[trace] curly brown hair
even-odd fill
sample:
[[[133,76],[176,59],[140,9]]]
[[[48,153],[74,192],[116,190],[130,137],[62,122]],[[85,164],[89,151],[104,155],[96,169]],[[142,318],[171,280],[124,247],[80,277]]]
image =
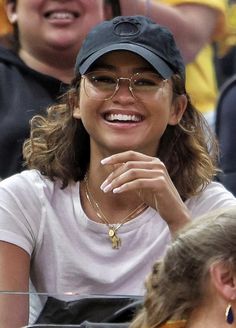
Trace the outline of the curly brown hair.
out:
[[[72,83],[70,90],[62,97],[59,103],[54,105],[49,108],[45,117],[41,116],[34,116],[31,122],[31,135],[29,139],[25,141],[23,149],[24,156],[28,168],[34,168],[39,170],[42,174],[48,176],[52,181],[56,178],[61,180],[64,188],[72,181],[82,181],[89,166],[90,156],[90,141],[89,136],[81,121],[73,118],[73,111],[78,101],[78,97],[81,77],[77,76]],[[178,75],[172,76],[173,88],[173,102],[178,95],[186,94],[187,100],[187,108],[179,125],[172,126],[168,126],[161,139],[159,150],[156,155],[165,163],[171,178],[177,189],[180,195],[184,200],[199,193],[213,178],[217,171],[216,167],[218,150],[217,149],[217,144],[214,137],[201,113],[197,111],[191,103],[190,99],[185,90],[185,81]],[[213,147],[209,150],[210,145]]]
[[[204,303],[210,293],[208,286],[210,276],[209,273],[210,267],[215,263],[224,263],[232,272],[236,273],[236,206],[231,208],[219,209],[207,214],[185,226],[178,234],[173,242],[168,248],[163,260],[155,263],[152,272],[147,279],[146,284],[146,293],[143,307],[133,320],[130,328],[158,328],[163,326],[167,321],[188,319],[193,310],[197,309],[200,305]]]

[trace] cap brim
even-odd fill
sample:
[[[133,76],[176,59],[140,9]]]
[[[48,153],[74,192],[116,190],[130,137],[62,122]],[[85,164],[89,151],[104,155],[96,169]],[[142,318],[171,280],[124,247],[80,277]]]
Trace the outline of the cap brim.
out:
[[[86,73],[87,71],[94,62],[103,55],[109,52],[117,50],[123,50],[130,51],[139,55],[153,66],[162,77],[167,79],[171,77],[174,73],[173,71],[163,59],[156,54],[146,48],[140,46],[135,44],[125,43],[118,43],[120,44],[115,44],[107,46],[108,47],[103,48],[89,56],[81,65],[80,65],[77,61],[75,66],[77,71],[79,71],[81,75]]]

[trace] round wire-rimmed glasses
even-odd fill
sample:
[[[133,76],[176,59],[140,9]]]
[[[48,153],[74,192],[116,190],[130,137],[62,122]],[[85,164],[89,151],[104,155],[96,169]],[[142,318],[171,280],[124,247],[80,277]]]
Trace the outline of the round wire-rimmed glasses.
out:
[[[129,77],[117,77],[117,75],[112,72],[103,70],[99,70],[97,71],[93,71],[81,76],[84,81],[84,88],[86,95],[90,98],[98,100],[108,100],[112,98],[116,93],[119,89],[121,83],[127,81],[130,92],[135,99],[145,102],[150,101],[151,98],[156,95],[157,91],[162,88],[168,80],[163,78],[159,75],[152,72],[148,72],[136,73]]]

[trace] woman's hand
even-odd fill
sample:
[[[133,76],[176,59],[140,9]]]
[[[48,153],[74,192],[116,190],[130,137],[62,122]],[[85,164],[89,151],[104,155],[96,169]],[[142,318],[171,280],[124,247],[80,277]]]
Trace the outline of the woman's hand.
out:
[[[158,158],[145,155],[141,153],[133,151],[128,151],[119,153],[106,158],[100,162],[104,165],[110,165],[114,167],[114,169],[100,187],[105,192],[120,193],[130,191],[136,191],[141,200],[153,208],[158,211],[161,216],[168,224],[171,232],[173,233],[189,221],[190,217],[188,210],[181,198],[171,179],[165,166]]]

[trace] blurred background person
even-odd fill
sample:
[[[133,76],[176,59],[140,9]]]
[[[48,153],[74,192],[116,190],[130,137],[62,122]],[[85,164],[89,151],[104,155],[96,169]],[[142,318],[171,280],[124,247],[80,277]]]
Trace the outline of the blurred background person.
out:
[[[227,12],[227,32],[225,37],[218,43],[217,48],[216,65],[218,81],[220,88],[224,82],[225,82],[235,74],[236,74],[236,0],[229,0],[229,4]]]
[[[168,248],[163,260],[155,264],[146,284],[147,288],[144,307],[133,323],[130,328],[200,328],[204,327],[211,328],[219,328],[236,327],[236,214],[236,206],[228,209],[218,210],[199,219],[184,228]]]

